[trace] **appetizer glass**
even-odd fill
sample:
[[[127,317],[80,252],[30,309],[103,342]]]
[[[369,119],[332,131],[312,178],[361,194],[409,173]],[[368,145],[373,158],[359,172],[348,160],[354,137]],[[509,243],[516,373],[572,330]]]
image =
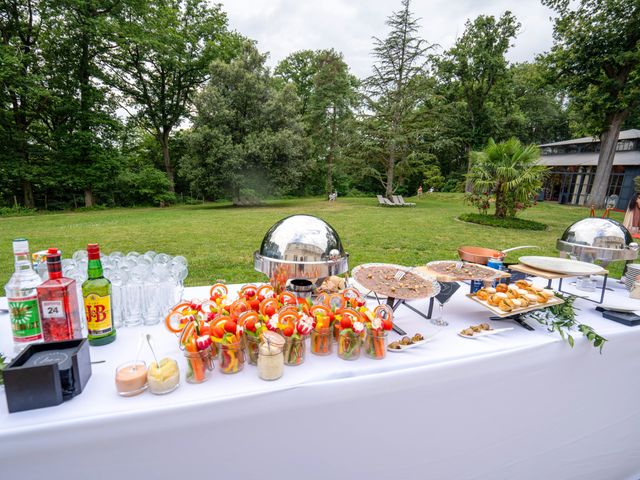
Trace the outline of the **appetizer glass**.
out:
[[[219,356],[218,358],[220,371],[225,374],[233,374],[237,373],[243,369],[245,358],[243,346],[241,342],[235,342],[237,343],[225,344],[220,344],[219,349]]]
[[[159,367],[154,361],[148,370],[147,375],[148,387],[150,392],[157,395],[162,395],[170,393],[179,387],[180,374],[177,362],[171,358],[163,358],[160,362]]]
[[[257,365],[258,359],[260,342],[260,338],[256,335],[256,336],[244,332],[243,339],[247,355],[247,360],[250,365]]]
[[[296,337],[290,336],[292,337],[285,337],[284,354],[284,361],[285,365],[296,366],[304,363],[305,353],[306,349],[305,344],[305,336]]]
[[[316,330],[315,328],[311,333],[311,352],[316,355],[323,356],[331,354],[332,350],[333,338],[331,329],[329,327]]]
[[[214,367],[213,358],[213,351],[211,345],[204,350],[193,352],[184,351],[184,355],[187,361],[187,366],[186,381],[189,383],[201,383],[205,381],[209,378]]]
[[[144,361],[133,361],[122,364],[116,368],[115,381],[117,393],[121,396],[128,397],[138,395],[147,389],[147,367]]]
[[[359,358],[361,349],[362,339],[361,335],[350,329],[345,329],[340,331],[338,341],[338,356],[344,360],[355,360]]]
[[[374,359],[385,359],[387,343],[387,331],[383,330],[379,330],[367,329],[364,341],[364,350],[367,357]]]
[[[264,342],[259,345],[259,353],[257,361],[258,373],[260,379],[270,381],[279,379],[283,375],[284,367],[284,357],[282,348]]]

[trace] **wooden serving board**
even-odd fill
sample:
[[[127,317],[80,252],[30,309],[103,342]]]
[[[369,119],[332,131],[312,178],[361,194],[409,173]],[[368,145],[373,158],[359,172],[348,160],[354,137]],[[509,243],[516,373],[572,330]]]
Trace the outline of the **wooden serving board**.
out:
[[[452,282],[476,280],[481,280],[489,282],[492,282],[497,279],[509,278],[511,276],[508,272],[492,269],[493,276],[489,278],[472,278],[472,276],[467,275],[461,276],[438,272],[427,266],[421,266],[413,269],[421,272],[426,275],[433,277],[440,282]],[[483,267],[488,270],[489,270],[489,267]]]
[[[558,305],[565,302],[561,298],[555,297],[550,298],[546,303],[539,303],[522,308],[516,308],[509,312],[505,312],[496,306],[491,305],[487,302],[479,299],[473,294],[466,294],[467,297],[483,306],[499,317],[507,317],[549,307],[554,305]]]
[[[547,271],[534,268],[526,265],[520,264],[515,264],[508,267],[509,269],[526,274],[526,275],[533,276],[549,280],[564,278],[570,278],[578,276],[573,274],[564,274],[552,272]],[[591,275],[608,275],[608,271],[603,268],[600,272],[594,273]]]

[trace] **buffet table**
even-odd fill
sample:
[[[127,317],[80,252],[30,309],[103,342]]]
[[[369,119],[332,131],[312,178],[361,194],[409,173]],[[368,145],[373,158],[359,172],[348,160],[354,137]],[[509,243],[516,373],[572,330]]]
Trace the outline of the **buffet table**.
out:
[[[333,478],[472,479],[640,479],[640,330],[603,319],[592,303],[578,300],[579,318],[608,339],[602,355],[578,334],[573,349],[539,324],[532,332],[510,322],[489,322],[495,327],[515,326],[513,331],[477,339],[465,339],[456,335],[462,328],[488,320],[489,312],[463,296],[469,288],[463,285],[444,309],[449,326],[437,328],[404,307],[398,310],[396,321],[408,333],[439,334],[428,344],[402,353],[389,353],[382,362],[364,358],[351,362],[308,354],[304,365],[286,368],[282,379],[270,383],[259,379],[254,366],[247,365],[239,374],[225,376],[215,369],[210,380],[198,386],[183,382],[177,391],[162,397],[146,392],[134,398],[118,398],[114,386],[115,366],[133,358],[140,332],[152,333],[162,355],[172,356],[185,366],[175,338],[162,325],[120,329],[115,344],[91,348],[92,361],[106,360],[92,366],[93,374],[83,394],[58,406],[8,415],[4,395],[0,396],[0,470],[2,479],[33,478],[97,479],[138,478],[230,478],[329,479]],[[10,351],[10,337],[8,314],[0,315],[0,351]],[[615,291],[607,293],[607,302],[632,303],[618,282],[610,282]],[[205,297],[207,288],[189,288],[184,298]],[[414,307],[425,308],[427,301],[413,302]],[[149,364],[152,355],[146,349],[143,356]]]

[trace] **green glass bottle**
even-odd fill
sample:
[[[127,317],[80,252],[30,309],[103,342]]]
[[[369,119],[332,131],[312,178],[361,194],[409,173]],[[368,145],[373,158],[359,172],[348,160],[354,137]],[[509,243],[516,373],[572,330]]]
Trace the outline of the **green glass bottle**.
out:
[[[116,338],[116,332],[114,324],[113,326],[111,305],[112,301],[112,289],[111,282],[103,276],[103,270],[100,258],[99,244],[88,244],[87,248],[88,258],[88,278],[82,285],[82,290],[88,329],[88,337],[90,345],[95,346],[105,345],[113,342]]]

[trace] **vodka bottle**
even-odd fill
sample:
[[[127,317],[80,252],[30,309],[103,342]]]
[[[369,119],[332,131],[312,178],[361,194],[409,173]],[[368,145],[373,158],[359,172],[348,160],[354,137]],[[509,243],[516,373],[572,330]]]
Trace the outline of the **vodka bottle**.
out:
[[[43,336],[39,312],[36,287],[43,283],[40,277],[34,270],[30,258],[28,241],[23,238],[13,240],[13,247],[15,266],[15,272],[5,286],[5,290],[8,301],[14,346],[16,353],[20,351],[31,343],[42,342]]]

